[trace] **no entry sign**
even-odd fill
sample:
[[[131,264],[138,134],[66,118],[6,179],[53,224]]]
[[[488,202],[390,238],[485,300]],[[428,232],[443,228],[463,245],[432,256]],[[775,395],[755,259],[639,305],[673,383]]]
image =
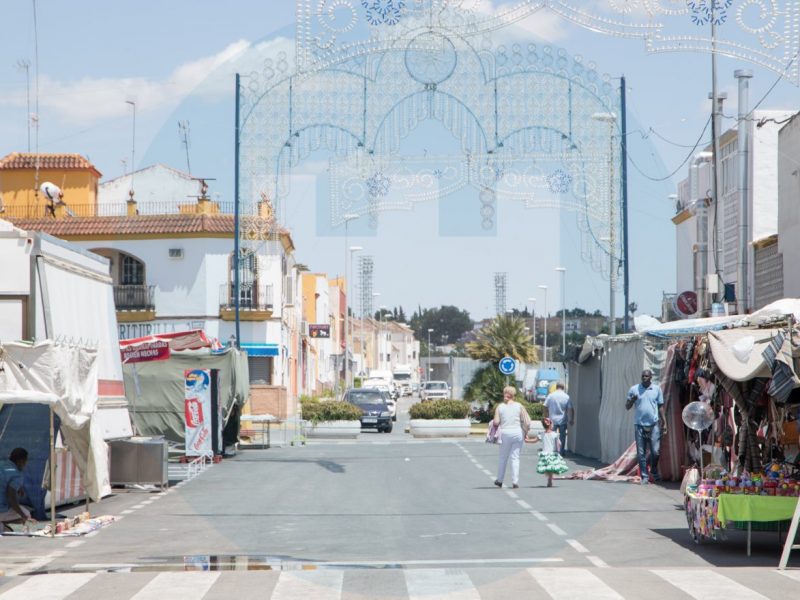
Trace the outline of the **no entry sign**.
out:
[[[677,296],[675,303],[676,311],[683,316],[686,317],[696,314],[698,307],[698,301],[697,294],[693,291],[685,291]]]

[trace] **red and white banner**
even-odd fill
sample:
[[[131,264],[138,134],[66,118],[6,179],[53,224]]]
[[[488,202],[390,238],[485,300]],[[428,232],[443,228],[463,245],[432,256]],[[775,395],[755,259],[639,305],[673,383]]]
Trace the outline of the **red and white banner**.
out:
[[[153,341],[136,344],[121,348],[121,355],[123,364],[161,360],[167,360],[170,356],[170,345],[168,341],[164,340],[155,340]]]
[[[185,447],[187,456],[209,456],[213,455],[211,433],[211,371],[207,369],[193,369],[184,371],[185,403]]]

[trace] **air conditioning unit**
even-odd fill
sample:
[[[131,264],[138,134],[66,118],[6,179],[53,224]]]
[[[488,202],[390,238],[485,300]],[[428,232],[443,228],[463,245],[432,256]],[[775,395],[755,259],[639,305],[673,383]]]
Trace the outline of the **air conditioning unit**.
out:
[[[184,250],[181,248],[170,248],[168,251],[169,258],[174,259],[182,259],[184,256]]]

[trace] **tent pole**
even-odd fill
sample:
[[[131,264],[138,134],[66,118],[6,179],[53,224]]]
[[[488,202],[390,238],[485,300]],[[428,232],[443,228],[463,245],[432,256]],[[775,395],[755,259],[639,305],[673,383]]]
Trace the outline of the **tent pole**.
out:
[[[54,413],[52,405],[50,409],[50,493],[51,531],[51,537],[54,537],[56,532],[55,491],[55,443],[54,420]]]

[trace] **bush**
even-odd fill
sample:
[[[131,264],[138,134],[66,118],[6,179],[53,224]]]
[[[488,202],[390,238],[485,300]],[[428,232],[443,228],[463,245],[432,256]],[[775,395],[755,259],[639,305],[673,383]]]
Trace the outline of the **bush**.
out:
[[[331,400],[322,401],[312,398],[301,399],[301,406],[303,419],[316,423],[327,421],[341,421],[360,420],[363,412],[356,406],[347,402]]]
[[[490,422],[493,418],[493,412],[487,404],[486,406],[481,406],[473,410],[471,414],[472,419],[473,419],[479,423],[486,423]]]
[[[532,421],[539,421],[543,418],[544,414],[544,407],[542,403],[532,403],[522,400],[523,401],[518,400],[523,406],[527,411]]]
[[[471,407],[469,403],[465,401],[453,400],[430,400],[432,401],[420,402],[415,404],[410,407],[409,414],[411,419],[459,419],[466,418],[470,415]]]

